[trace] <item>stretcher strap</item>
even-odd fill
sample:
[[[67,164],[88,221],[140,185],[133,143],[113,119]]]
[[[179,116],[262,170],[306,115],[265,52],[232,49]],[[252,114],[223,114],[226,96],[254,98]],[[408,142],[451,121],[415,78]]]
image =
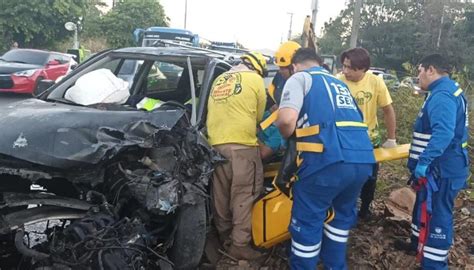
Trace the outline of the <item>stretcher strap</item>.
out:
[[[324,147],[323,144],[317,143],[301,142],[297,142],[296,145],[296,149],[297,151],[310,152],[320,153],[323,152]]]
[[[320,129],[319,125],[313,125],[315,126],[311,126],[303,128],[296,129],[296,136],[297,138],[306,137],[319,134],[320,133]]]
[[[260,123],[260,126],[262,130],[264,130],[266,129],[276,121],[278,117],[278,110],[275,110],[270,116]]]
[[[423,256],[424,247],[428,238],[430,225],[429,227],[432,214],[432,199],[433,193],[438,191],[439,189],[432,175],[428,174],[426,178],[423,177],[419,178],[418,183],[415,187],[416,191],[421,193],[423,200],[421,204],[420,225],[420,229],[418,241],[417,255],[417,259],[420,263]]]

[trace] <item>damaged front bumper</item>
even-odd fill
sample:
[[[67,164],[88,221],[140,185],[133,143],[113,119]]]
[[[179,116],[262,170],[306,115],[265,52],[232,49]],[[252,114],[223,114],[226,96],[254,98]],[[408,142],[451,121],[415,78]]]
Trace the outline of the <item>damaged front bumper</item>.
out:
[[[167,250],[172,248],[178,222],[178,214],[183,205],[193,205],[206,200],[209,194],[208,185],[215,164],[223,159],[208,145],[201,133],[191,126],[183,110],[172,109],[152,112],[100,110],[93,108],[32,100],[22,103],[24,107],[12,106],[0,120],[0,125],[15,126],[2,136],[7,143],[0,145],[0,235],[15,233],[16,251],[29,258],[30,266],[49,266],[60,264],[68,267],[90,263],[96,266],[113,261],[114,256],[127,258],[120,267],[134,269],[142,264],[146,268],[157,266],[167,260]],[[18,239],[25,238],[25,225],[60,219],[63,225],[45,229],[46,242],[35,246],[24,244]],[[74,236],[67,228],[76,228],[75,224],[85,224],[99,216],[105,216],[112,221],[107,225],[92,222],[94,229],[83,230],[82,237]],[[98,232],[106,229],[115,236],[113,245],[103,242],[91,246],[90,238],[106,237]],[[28,188],[32,184],[38,184],[44,187],[44,191],[32,191]],[[70,247],[85,246],[72,255]],[[140,238],[139,247],[130,238]],[[94,258],[85,262],[83,256]],[[117,245],[123,248],[117,252]]]

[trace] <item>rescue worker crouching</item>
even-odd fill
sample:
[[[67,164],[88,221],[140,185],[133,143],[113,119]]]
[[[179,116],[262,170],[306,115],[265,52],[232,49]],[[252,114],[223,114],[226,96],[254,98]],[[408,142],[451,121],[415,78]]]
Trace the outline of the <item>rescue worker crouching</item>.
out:
[[[302,162],[297,173],[297,180],[292,187],[293,203],[291,221],[289,229],[292,238],[291,242],[290,269],[316,269],[320,254],[326,269],[347,269],[346,258],[346,245],[351,227],[356,223],[356,202],[362,186],[370,175],[375,161],[373,150],[362,115],[345,84],[320,67],[321,59],[312,48],[298,49],[293,57],[292,62],[296,73],[289,78],[284,88],[278,116],[277,125],[285,138],[295,133],[297,138],[297,146]],[[326,212],[333,205],[336,217],[325,225]]]
[[[265,108],[266,96],[263,78],[266,74],[266,60],[260,53],[250,52],[241,57],[242,63],[217,77],[213,84],[208,101],[207,126],[209,143],[229,161],[215,168],[212,184],[212,192],[215,223],[221,242],[231,242],[227,252],[235,258],[250,260],[259,258],[262,254],[251,247],[251,211],[254,201],[261,193],[263,189],[263,169],[257,141],[257,125],[262,119]]]
[[[428,95],[422,107],[414,124],[414,131],[407,165],[412,175],[412,180],[417,192],[412,218],[411,232],[412,232],[410,245],[400,241],[395,242],[395,248],[418,252],[418,258],[421,262],[422,269],[448,269],[448,255],[453,239],[453,211],[454,201],[460,190],[465,187],[469,172],[469,159],[467,150],[468,132],[468,112],[466,99],[458,83],[448,77],[449,67],[447,62],[440,54],[433,54],[422,59],[418,68],[420,89],[428,91]]]

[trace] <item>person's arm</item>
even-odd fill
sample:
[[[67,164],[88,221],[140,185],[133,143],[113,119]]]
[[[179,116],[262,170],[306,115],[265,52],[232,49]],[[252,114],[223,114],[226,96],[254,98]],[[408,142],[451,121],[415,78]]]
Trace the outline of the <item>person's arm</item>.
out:
[[[382,145],[383,148],[392,148],[397,146],[396,139],[396,117],[394,109],[392,103],[393,102],[388,89],[385,83],[381,77],[377,77],[378,82],[377,87],[377,106],[382,108],[384,115],[384,120],[387,131],[387,139]]]
[[[302,108],[305,94],[311,86],[311,76],[305,72],[299,72],[290,77],[286,82],[283,90],[276,125],[279,129],[281,134],[285,139],[291,136],[295,130],[299,112]]]
[[[434,159],[442,155],[451,142],[454,137],[454,132],[456,124],[456,114],[457,108],[456,103],[450,93],[443,93],[436,94],[431,97],[431,101],[427,105],[427,110],[431,128],[432,130],[432,135],[426,148],[420,156],[418,164],[424,166],[429,166]]]
[[[390,139],[395,140],[396,138],[396,134],[395,136],[396,130],[396,116],[392,104],[390,104],[382,108],[383,109],[385,125],[387,129],[387,138]]]
[[[269,147],[262,142],[259,141],[260,156],[262,160],[264,160],[272,156],[273,154],[273,149]]]
[[[266,105],[267,100],[267,96],[263,80],[259,83],[257,91],[257,123],[259,123],[262,121]]]
[[[281,135],[285,138],[287,138],[291,136],[295,130],[298,117],[298,111],[292,108],[280,108],[280,109],[278,113],[278,119],[276,123],[276,124],[280,131]]]

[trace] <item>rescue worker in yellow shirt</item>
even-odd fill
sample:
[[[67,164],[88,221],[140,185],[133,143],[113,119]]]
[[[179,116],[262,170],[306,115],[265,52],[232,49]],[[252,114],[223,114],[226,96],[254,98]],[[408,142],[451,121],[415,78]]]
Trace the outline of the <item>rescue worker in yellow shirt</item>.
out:
[[[390,94],[382,78],[367,71],[371,64],[369,54],[367,50],[363,48],[354,48],[343,52],[341,56],[341,62],[343,66],[342,73],[338,78],[346,84],[354,97],[364,116],[364,123],[368,124],[369,134],[374,148],[378,147],[391,148],[397,146],[396,139],[396,118]],[[376,188],[376,183],[379,166],[376,162],[373,169],[373,174],[369,178],[363,187],[361,193],[361,204],[359,212],[359,217],[363,219],[370,218],[371,213],[370,209],[370,205],[373,200]],[[377,111],[378,108],[382,108],[384,116],[385,125],[387,129],[387,140],[382,144],[378,126]]]
[[[257,125],[262,119],[265,110],[266,96],[265,88],[263,79],[266,75],[266,60],[260,53],[250,52],[241,57],[242,63],[217,77],[213,84],[208,101],[207,126],[209,143],[229,161],[217,167],[214,172],[212,184],[212,195],[214,211],[214,220],[221,242],[226,243],[229,239],[231,243],[227,252],[232,256],[238,259],[252,260],[260,257],[261,253],[251,248],[251,210],[254,202],[263,189],[263,171],[257,139]]]

